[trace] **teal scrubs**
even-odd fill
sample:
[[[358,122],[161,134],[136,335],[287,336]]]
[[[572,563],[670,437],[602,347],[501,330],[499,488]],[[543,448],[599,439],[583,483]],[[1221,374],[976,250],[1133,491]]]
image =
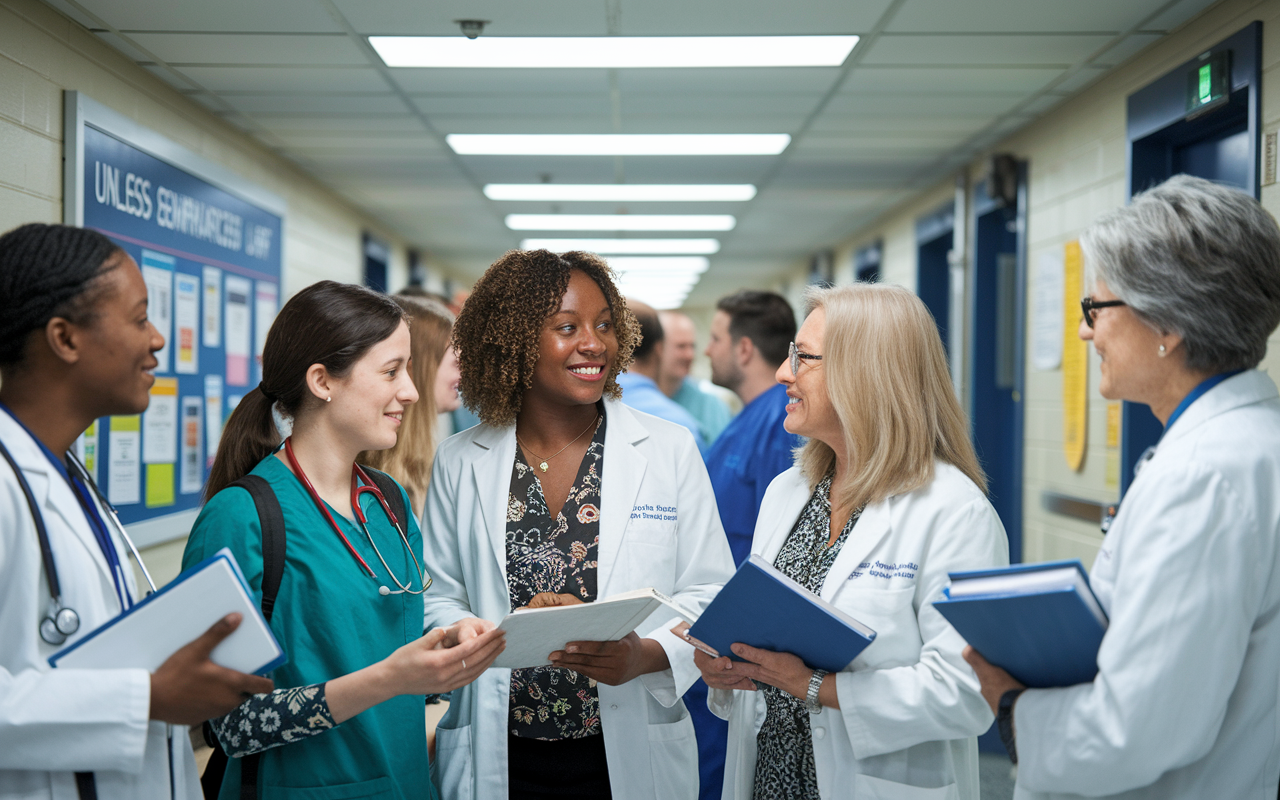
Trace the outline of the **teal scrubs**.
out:
[[[376,580],[363,571],[297,479],[275,456],[268,456],[251,471],[269,482],[282,507],[287,537],[286,563],[270,626],[289,659],[270,674],[278,690],[325,682],[374,664],[423,634],[423,598],[411,593],[380,597],[378,586],[396,588],[359,525],[330,509],[344,534],[377,575]],[[265,751],[260,762],[259,795],[262,800],[344,800],[350,798],[437,800],[428,762],[423,695],[399,696],[369,709],[326,732]],[[184,569],[229,546],[256,596],[260,601],[263,566],[260,522],[249,492],[237,488],[221,491],[204,506],[191,533],[183,559]],[[402,583],[415,572],[415,564],[373,494],[361,493],[360,504],[384,558]],[[219,800],[234,800],[239,797],[240,759],[229,760]],[[410,543],[421,560],[423,538],[411,514],[407,531]],[[420,588],[417,576],[408,585]]]

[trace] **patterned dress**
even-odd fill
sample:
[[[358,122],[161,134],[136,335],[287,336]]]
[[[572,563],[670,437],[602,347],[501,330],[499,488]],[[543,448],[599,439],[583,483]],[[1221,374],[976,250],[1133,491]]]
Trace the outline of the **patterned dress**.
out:
[[[758,752],[754,780],[753,800],[774,800],[779,797],[794,800],[820,800],[810,725],[810,714],[802,700],[778,688],[757,683],[766,700],[766,718],[757,737]],[[829,497],[833,475],[828,474],[817,486],[775,559],[775,567],[814,593],[819,593],[830,569],[861,514],[861,508],[852,514],[834,544],[829,545],[831,508]]]
[[[509,494],[506,534],[507,578],[512,608],[525,607],[536,594],[547,592],[573,594],[585,602],[596,600],[597,584],[601,477],[606,426],[602,408],[599,422],[562,510],[552,520],[535,467],[528,464],[517,446]],[[513,736],[549,740],[580,739],[601,734],[598,693],[595,681],[571,669],[542,666],[511,671],[509,732]]]

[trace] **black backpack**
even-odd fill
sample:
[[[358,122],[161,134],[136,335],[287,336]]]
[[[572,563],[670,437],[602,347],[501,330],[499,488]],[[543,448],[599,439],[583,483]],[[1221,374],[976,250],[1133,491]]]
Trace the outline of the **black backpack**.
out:
[[[284,572],[286,549],[286,535],[282,510],[277,498],[267,481],[260,476],[249,474],[231,483],[227,488],[238,487],[247,490],[253,498],[260,522],[262,540],[263,568],[261,611],[269,624]],[[202,725],[203,739],[214,750],[200,779],[205,800],[215,800],[219,796],[229,758],[217,740],[209,721]],[[391,510],[407,531],[407,513],[399,485],[386,473],[367,467],[363,468],[384,496]],[[256,800],[258,793],[258,776],[261,752],[241,757],[241,773],[240,800]]]

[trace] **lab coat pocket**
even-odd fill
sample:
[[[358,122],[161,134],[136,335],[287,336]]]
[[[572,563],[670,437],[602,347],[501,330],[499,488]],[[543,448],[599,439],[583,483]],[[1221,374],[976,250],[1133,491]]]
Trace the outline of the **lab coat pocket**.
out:
[[[922,642],[914,606],[915,586],[892,589],[878,589],[846,587],[836,595],[834,605],[877,632],[876,638],[853,663],[854,669],[874,667],[880,668],[913,664],[918,661]]]
[[[687,714],[682,719],[668,723],[649,723],[648,728],[648,741],[651,766],[654,781],[655,797],[674,800],[691,800],[698,796],[699,779],[697,761],[697,747],[691,718]]]
[[[471,736],[471,726],[467,725],[455,729],[437,728],[436,735],[436,758],[432,766],[432,770],[440,796],[454,800],[471,800],[473,784],[473,760]]]
[[[393,784],[387,776],[374,779],[352,783],[315,787],[268,787],[266,794],[286,800],[373,800],[377,798],[394,798]]]
[[[939,788],[923,788],[895,782],[858,773],[854,780],[854,796],[859,800],[959,800],[958,784],[953,783]]]

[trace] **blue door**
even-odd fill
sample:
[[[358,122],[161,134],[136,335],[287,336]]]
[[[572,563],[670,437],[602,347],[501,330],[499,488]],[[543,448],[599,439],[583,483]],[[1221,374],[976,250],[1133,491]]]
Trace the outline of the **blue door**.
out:
[[[933,316],[937,324],[944,348],[948,348],[949,307],[951,290],[948,257],[952,242],[951,228],[928,241],[918,244],[917,293]]]

